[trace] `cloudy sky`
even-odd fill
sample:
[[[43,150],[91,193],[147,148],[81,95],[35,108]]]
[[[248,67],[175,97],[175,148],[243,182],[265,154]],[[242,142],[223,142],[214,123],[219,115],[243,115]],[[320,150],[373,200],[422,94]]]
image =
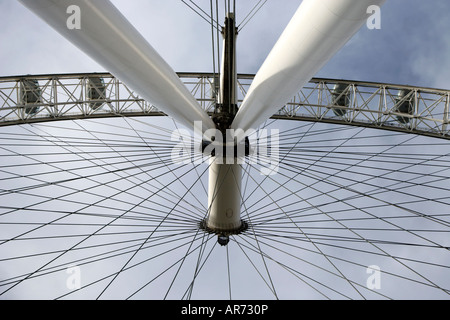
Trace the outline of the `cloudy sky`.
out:
[[[450,68],[450,20],[447,16],[450,11],[450,2],[446,0],[388,0],[382,10],[381,30],[370,30],[365,27],[318,73],[318,77],[380,82],[450,89],[450,79],[448,75]],[[15,0],[0,0],[0,77],[31,74],[75,73],[107,71],[71,44]],[[177,72],[211,72],[213,63],[211,45],[211,30],[209,25],[179,0],[113,0],[113,2]],[[256,73],[302,0],[268,0],[266,4],[242,30],[238,39],[238,73]],[[237,15],[238,23],[258,1],[254,0],[240,0]],[[206,10],[210,7],[208,0],[197,0],[196,3]]]
[[[392,83],[445,88],[450,88],[450,81],[447,74],[450,69],[450,36],[447,32],[450,28],[450,21],[447,17],[450,7],[450,3],[445,0],[388,0],[382,9],[382,19],[381,30],[368,30],[365,26],[327,66],[318,73],[320,77],[375,81]],[[31,74],[97,72],[105,70],[69,43],[15,0],[0,0],[0,30],[0,76]],[[156,0],[113,0],[116,5],[176,71],[212,71],[211,35],[209,25],[179,0],[160,1]],[[238,41],[238,73],[255,73],[264,60],[301,1],[297,0],[269,0],[253,19],[243,28]],[[246,0],[238,8],[238,21],[243,19],[257,1]],[[209,2],[204,0],[195,2],[207,10]]]

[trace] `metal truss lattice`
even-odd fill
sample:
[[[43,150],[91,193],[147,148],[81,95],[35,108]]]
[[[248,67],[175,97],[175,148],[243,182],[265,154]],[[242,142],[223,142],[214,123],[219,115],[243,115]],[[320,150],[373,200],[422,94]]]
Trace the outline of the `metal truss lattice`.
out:
[[[282,119],[325,122],[384,129],[450,139],[449,118],[450,90],[444,90],[429,88],[368,82],[314,78],[272,117]],[[58,120],[131,116],[161,116],[165,114],[137,95],[133,90],[109,73],[90,73],[88,74],[32,75],[0,78],[0,126]],[[214,112],[215,94],[217,90],[218,76],[210,73],[179,73],[180,77],[205,110],[210,113]],[[240,103],[251,85],[254,75],[240,74],[238,78],[239,98]]]

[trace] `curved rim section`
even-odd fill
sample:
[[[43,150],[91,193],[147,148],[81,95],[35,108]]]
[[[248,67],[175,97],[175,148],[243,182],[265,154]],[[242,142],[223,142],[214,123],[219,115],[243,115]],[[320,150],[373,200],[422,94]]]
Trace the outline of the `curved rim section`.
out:
[[[274,119],[298,120],[360,126],[415,134],[439,138],[450,139],[449,119],[450,99],[450,90],[370,82],[318,78],[314,78],[293,97],[290,102],[273,115]],[[0,77],[0,126],[63,120],[133,116],[165,116],[165,114],[139,96],[126,85],[109,73],[85,73],[79,74],[28,75],[5,77]],[[199,102],[203,109],[211,115],[214,111],[216,77],[211,73],[178,73],[179,77]],[[243,100],[254,78],[252,74],[238,74],[239,105]]]

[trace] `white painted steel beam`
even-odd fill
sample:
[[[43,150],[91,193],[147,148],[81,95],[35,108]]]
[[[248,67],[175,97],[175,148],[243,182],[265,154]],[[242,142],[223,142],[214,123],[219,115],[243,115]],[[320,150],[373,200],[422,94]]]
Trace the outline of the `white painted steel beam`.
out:
[[[216,128],[214,123],[168,64],[109,0],[84,0],[80,1],[66,0],[18,0],[80,49],[139,94],[143,98],[159,109],[190,129],[194,129],[194,121],[202,121],[204,130]],[[72,29],[68,27],[68,20],[71,16],[67,9],[72,5],[76,5],[80,10],[80,29]]]
[[[216,156],[212,157],[209,169],[208,208],[208,214],[205,222],[206,228],[212,232],[224,234],[238,232],[242,226],[241,217],[241,191],[242,169],[237,160],[239,155],[231,159],[233,163],[229,164],[227,162],[226,155],[218,155],[216,152]],[[223,104],[224,109],[222,112],[230,113],[232,108],[237,104],[236,90],[237,86],[236,61],[236,50],[235,45],[237,32],[234,18],[234,14],[228,12],[225,24],[224,36],[223,57],[221,77],[220,99],[219,102]],[[227,149],[232,148],[234,151],[234,141],[230,142],[222,141]],[[218,132],[220,136],[224,132]],[[219,143],[219,148],[223,147]]]
[[[209,171],[208,210],[208,215],[206,221],[207,228],[217,233],[222,233],[233,232],[241,228],[241,191],[242,169],[241,164],[227,164],[218,162],[219,158],[215,157],[212,160]]]
[[[338,52],[369,18],[368,9],[372,4],[381,7],[385,0],[304,0],[258,72],[232,124],[232,128],[247,130],[251,128],[256,128],[280,109]]]

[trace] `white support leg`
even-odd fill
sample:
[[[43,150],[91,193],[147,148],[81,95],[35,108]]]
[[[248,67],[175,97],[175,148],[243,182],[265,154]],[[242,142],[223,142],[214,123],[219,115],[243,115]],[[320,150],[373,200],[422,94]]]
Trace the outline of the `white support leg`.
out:
[[[209,170],[209,185],[208,204],[209,212],[204,224],[209,231],[221,234],[234,233],[241,229],[242,223],[240,214],[241,204],[241,191],[242,169],[239,164],[221,164],[217,163],[217,158],[212,158],[212,163]]]

